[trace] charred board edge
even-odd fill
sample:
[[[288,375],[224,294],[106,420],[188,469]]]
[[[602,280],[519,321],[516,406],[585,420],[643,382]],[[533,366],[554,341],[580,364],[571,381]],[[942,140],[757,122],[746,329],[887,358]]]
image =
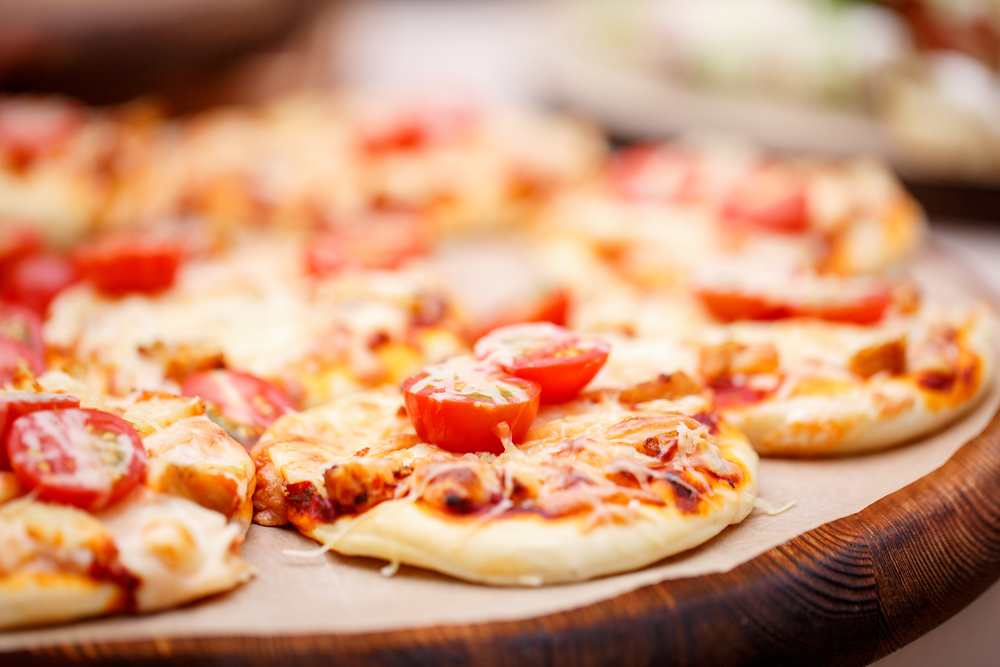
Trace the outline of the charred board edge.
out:
[[[666,581],[586,607],[526,620],[366,634],[290,636],[167,637],[141,641],[100,642],[53,646],[2,655],[4,665],[39,664],[53,660],[161,664],[271,664],[292,661],[304,665],[469,665],[485,666],[670,664],[675,665],[722,664],[791,664],[862,665],[887,654],[922,635],[962,609],[1000,576],[1000,494],[990,492],[1000,487],[1000,411],[982,433],[965,445],[941,468],[859,512],[807,532],[726,573]]]

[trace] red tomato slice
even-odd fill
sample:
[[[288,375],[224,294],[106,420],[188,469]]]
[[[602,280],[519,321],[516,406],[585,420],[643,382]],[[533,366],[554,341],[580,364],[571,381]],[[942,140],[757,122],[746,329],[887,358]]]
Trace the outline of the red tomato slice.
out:
[[[478,115],[473,109],[456,105],[419,103],[389,115],[377,118],[368,118],[361,129],[362,146],[367,152],[375,154],[391,152],[410,151],[436,146],[460,139],[471,131]]]
[[[27,256],[14,264],[9,270],[0,287],[0,297],[7,301],[23,305],[43,318],[49,304],[59,292],[77,281],[79,276],[72,262],[59,254],[44,252]]]
[[[499,328],[521,323],[546,322],[561,326],[566,325],[570,303],[570,296],[567,290],[559,287],[545,292],[535,300],[528,300],[517,307],[501,313],[489,320],[487,324],[480,327],[477,337],[481,337],[494,330]]]
[[[443,363],[427,367],[420,373],[407,379],[403,385],[404,402],[410,419],[419,437],[425,441],[457,453],[491,452],[497,455],[505,451],[500,435],[504,430],[500,423],[506,423],[514,443],[522,442],[538,411],[541,388],[536,383],[510,375],[500,368],[468,357],[458,357]]]
[[[109,295],[118,296],[131,292],[152,293],[164,290],[172,286],[183,258],[184,250],[182,244],[175,239],[137,234],[114,234],[92,240],[80,246],[75,253],[75,260],[81,274],[99,290]]]
[[[793,173],[775,166],[752,170],[723,200],[720,212],[722,219],[734,227],[754,229],[762,231],[789,234],[801,233],[808,230],[809,224],[805,184],[802,179]]]
[[[569,400],[577,395],[590,381],[605,363],[610,351],[610,345],[596,336],[579,333],[548,323],[528,323],[499,328],[476,342],[474,352],[480,358],[500,366],[512,374],[541,385],[541,403],[556,403]]]
[[[714,408],[721,409],[736,408],[755,404],[763,400],[765,394],[757,391],[745,385],[733,385],[730,380],[726,382],[713,384],[712,386],[714,394]]]
[[[6,441],[11,425],[17,418],[35,411],[79,407],[79,400],[69,395],[15,391],[0,391],[0,470],[11,470],[7,455]]]
[[[221,418],[222,426],[237,433],[245,430],[256,435],[284,413],[294,409],[292,402],[282,390],[264,379],[245,373],[221,369],[194,374],[186,378],[181,387],[182,395],[197,396],[207,403],[211,414]],[[239,441],[248,440],[249,436],[240,436]]]
[[[139,436],[128,422],[116,416],[97,410],[69,408],[33,412],[14,420],[8,436],[7,447],[11,465],[21,485],[26,489],[36,491],[40,500],[69,504],[92,512],[108,507],[129,493],[141,480],[146,470],[147,456]]]
[[[724,322],[731,322],[741,320],[775,320],[792,316],[792,310],[786,305],[773,302],[763,297],[732,290],[719,290],[707,288],[702,288],[697,291],[697,295],[708,310],[718,319]]]
[[[0,285],[5,277],[16,263],[27,256],[39,253],[42,249],[42,239],[40,233],[32,227],[26,224],[19,224],[15,223],[0,229]]]
[[[84,120],[83,114],[79,107],[65,100],[49,98],[16,97],[0,102],[0,151],[6,152],[16,164],[27,164],[43,154],[55,152],[61,148],[82,128]]]
[[[39,375],[45,371],[44,346],[41,333],[41,320],[33,311],[13,305],[0,305],[0,342],[5,342],[14,346],[21,358],[28,362],[29,367],[34,375]]]
[[[796,312],[799,316],[810,317],[836,322],[852,323],[861,325],[874,324],[882,319],[893,300],[892,292],[888,288],[882,287],[874,287],[867,293],[855,296],[850,299],[801,304],[796,308]]]
[[[322,232],[311,239],[306,249],[306,265],[309,272],[320,276],[334,275],[347,270],[373,269],[394,270],[406,261],[426,253],[429,247],[429,241],[423,220],[416,215],[399,212],[370,212],[363,217],[342,227]]]
[[[782,302],[762,296],[731,290],[720,290],[709,288],[700,288],[696,294],[712,315],[724,322],[743,320],[773,320],[794,317],[804,317],[829,321],[864,325],[873,324],[881,320],[892,302],[892,293],[887,287],[875,285],[862,292],[852,289],[846,290],[843,296],[830,295],[822,298],[797,302]]]
[[[698,161],[695,155],[673,147],[654,145],[641,145],[624,149],[612,158],[608,174],[612,189],[622,198],[634,200],[648,200],[664,202],[677,202],[689,200],[694,196],[697,184]]]

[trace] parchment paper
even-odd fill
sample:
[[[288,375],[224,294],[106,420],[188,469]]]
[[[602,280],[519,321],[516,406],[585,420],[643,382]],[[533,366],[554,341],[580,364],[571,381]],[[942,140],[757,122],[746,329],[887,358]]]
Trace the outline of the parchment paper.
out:
[[[257,569],[257,578],[233,592],[177,610],[135,618],[120,617],[81,622],[67,626],[0,634],[0,651],[64,643],[223,635],[296,635],[320,633],[354,633],[528,618],[587,605],[663,580],[730,570],[771,548],[820,525],[857,512],[876,501],[937,469],[967,442],[982,432],[1000,406],[1000,387],[995,383],[984,400],[960,422],[924,440],[877,454],[825,461],[761,460],[759,496],[778,506],[794,499],[796,506],[774,517],[756,509],[743,523],[730,527],[706,545],[637,572],[582,583],[538,588],[489,588],[404,566],[391,578],[379,574],[384,561],[328,555],[308,557],[284,555],[283,549],[314,549],[315,543],[290,530],[251,526],[243,554]],[[935,251],[920,258],[916,270],[921,283],[938,295],[966,299],[971,292],[988,298],[981,282],[968,277],[955,261]]]

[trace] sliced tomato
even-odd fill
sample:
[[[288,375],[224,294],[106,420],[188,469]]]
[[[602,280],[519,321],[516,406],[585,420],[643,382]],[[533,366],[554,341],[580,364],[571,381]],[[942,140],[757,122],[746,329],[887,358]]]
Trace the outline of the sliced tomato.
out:
[[[18,354],[22,358],[27,362],[30,369],[35,375],[39,375],[45,371],[44,346],[41,333],[41,320],[32,310],[14,305],[0,305],[0,342],[9,343]]]
[[[68,101],[56,98],[15,97],[0,101],[0,152],[5,153],[17,164],[27,164],[42,155],[58,151],[83,127],[84,117],[80,107]]]
[[[590,382],[606,361],[610,350],[610,345],[599,337],[575,332],[549,323],[528,323],[499,328],[476,342],[474,351],[478,358],[498,365],[515,376],[537,383],[541,388],[541,403],[562,402],[573,398]]]
[[[192,374],[182,384],[181,391],[183,395],[200,397],[206,404],[209,414],[232,435],[244,445],[252,444],[263,430],[284,413],[294,409],[292,402],[284,392],[272,383],[251,374],[221,369]]]
[[[102,411],[76,408],[32,412],[15,420],[8,435],[7,446],[11,466],[23,488],[36,491],[38,499],[73,505],[92,512],[108,507],[123,497],[142,480],[147,466],[147,456],[139,436],[128,421]]]
[[[796,309],[796,313],[800,316],[817,318],[829,321],[849,323],[864,325],[876,323],[882,319],[893,300],[892,292],[886,287],[875,286],[865,293],[857,295],[853,295],[847,299],[801,304]]]
[[[546,322],[561,326],[566,325],[570,306],[570,293],[561,287],[548,290],[542,293],[536,299],[526,299],[516,306],[498,314],[490,319],[478,329],[479,333],[477,337],[481,337],[496,329],[516,324],[536,322]]]
[[[655,145],[640,145],[624,149],[614,156],[610,164],[608,175],[612,188],[619,197],[631,200],[648,200],[664,202],[677,202],[689,200],[694,197],[697,185],[698,161],[694,154],[674,147]]]
[[[396,269],[406,261],[426,253],[429,247],[429,241],[425,220],[414,214],[399,212],[373,211],[340,227],[322,232],[310,239],[306,249],[306,266],[310,273],[323,276],[334,275],[347,270],[372,269],[391,270]]]
[[[760,296],[732,290],[722,290],[706,288],[702,288],[697,291],[697,296],[714,317],[724,322],[731,322],[741,320],[775,320],[792,316],[792,311],[787,305],[777,303]]]
[[[472,108],[456,105],[419,103],[414,104],[384,116],[367,118],[360,131],[362,146],[365,151],[375,154],[417,150],[444,144],[460,139],[471,131],[479,115]]]
[[[763,400],[765,394],[745,385],[735,385],[730,381],[718,382],[712,385],[714,396],[714,405],[715,409],[720,409],[737,408],[756,404]]]
[[[41,252],[42,248],[42,239],[40,233],[33,227],[25,223],[7,223],[0,231],[0,283],[15,264],[26,257]]]
[[[843,297],[831,296],[821,299],[783,302],[759,295],[732,290],[701,288],[695,293],[713,316],[724,322],[743,320],[773,320],[794,317],[804,317],[829,321],[865,325],[873,324],[881,320],[892,302],[892,293],[887,287],[873,286],[864,292],[846,291]]]
[[[501,436],[508,428],[513,442],[522,442],[538,411],[541,388],[536,383],[513,376],[497,366],[467,357],[458,357],[443,363],[427,367],[420,373],[407,379],[403,385],[404,402],[410,419],[419,437],[425,441],[457,453],[491,452],[497,454],[505,452]]]
[[[97,238],[83,244],[77,249],[74,258],[81,275],[103,293],[114,296],[118,296],[132,292],[145,293],[156,293],[172,286],[183,258],[184,250],[182,243],[173,238],[131,233],[120,233]]]
[[[10,428],[13,422],[20,417],[35,411],[79,407],[79,400],[71,396],[60,394],[39,393],[14,391],[1,391],[0,396],[0,470],[10,470],[6,444]]]
[[[786,234],[800,233],[808,230],[809,224],[805,181],[792,171],[774,166],[766,166],[751,171],[733,188],[723,200],[720,211],[721,219],[732,227]]]
[[[49,304],[59,292],[79,280],[79,274],[71,261],[62,255],[50,252],[42,252],[25,257],[14,264],[5,277],[0,288],[0,295],[4,300],[25,306],[43,318]]]

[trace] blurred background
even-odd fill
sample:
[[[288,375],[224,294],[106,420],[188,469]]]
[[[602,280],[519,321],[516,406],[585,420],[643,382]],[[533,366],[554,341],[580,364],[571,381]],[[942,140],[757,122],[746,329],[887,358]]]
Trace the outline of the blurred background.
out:
[[[840,155],[875,154],[890,162],[933,215],[978,218],[1000,216],[1000,13],[999,0],[659,0],[353,0],[161,0],[139,3],[126,1],[0,0],[0,88],[9,91],[58,91],[101,105],[152,95],[178,113],[221,103],[255,101],[300,88],[343,84],[408,91],[434,89],[467,95],[479,102],[514,101],[557,106],[599,121],[618,140],[665,137],[696,131],[728,132],[751,137],[771,149]]]
[[[890,163],[930,213],[937,234],[1000,286],[1000,241],[995,226],[1000,220],[1000,0],[545,0],[145,0],[0,0],[0,93],[56,92],[102,106],[146,97],[178,115],[228,103],[258,102],[302,88],[348,86],[407,94],[440,91],[486,105],[516,103],[566,110],[599,123],[618,143],[710,131],[746,136],[774,150],[843,156],[873,153]],[[1000,590],[996,587],[940,629],[886,659],[883,665],[994,664],[1000,643],[989,629],[1000,611]]]

